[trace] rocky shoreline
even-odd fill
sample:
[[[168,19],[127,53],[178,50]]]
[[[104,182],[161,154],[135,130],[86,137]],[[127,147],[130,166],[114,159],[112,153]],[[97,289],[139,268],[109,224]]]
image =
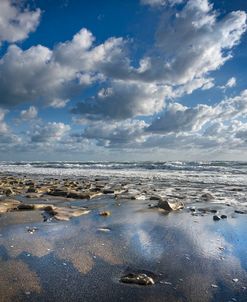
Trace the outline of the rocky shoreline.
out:
[[[217,191],[211,192],[209,186],[194,186],[188,196],[185,185],[171,187],[166,183],[160,183],[151,179],[103,177],[60,178],[17,175],[0,175],[0,261],[2,265],[0,281],[0,290],[2,294],[2,301],[49,301],[49,296],[58,301],[67,301],[73,287],[74,301],[78,301],[80,294],[85,295],[85,301],[112,301],[124,299],[135,291],[135,301],[149,301],[144,298],[147,292],[138,292],[142,288],[147,288],[157,301],[162,301],[162,296],[165,292],[168,301],[216,301],[220,298],[229,298],[229,301],[244,301],[247,263],[240,265],[233,262],[225,263],[227,259],[232,261],[233,255],[225,239],[220,243],[216,236],[220,230],[222,238],[234,234],[229,228],[236,224],[235,234],[242,231],[246,219],[247,209],[245,204],[225,203],[221,188]],[[61,274],[57,259],[63,259],[63,266],[75,270],[70,277],[79,279],[75,286],[67,279],[68,293],[54,295],[48,285],[40,285],[42,277],[50,271],[50,267],[42,272],[39,262],[42,258],[55,259],[51,284],[56,287],[54,283]],[[94,292],[94,281],[90,275],[94,270],[97,275],[104,275],[109,269],[113,279],[100,281],[101,285],[117,290],[113,296],[102,298],[102,290]],[[204,292],[205,298],[199,298],[197,291],[185,289],[185,284],[192,286],[194,278],[200,270],[194,261],[201,263],[206,269],[205,274],[211,275],[206,285],[196,281],[197,286]],[[15,264],[20,268],[24,265],[30,277],[31,284],[23,282],[13,285],[12,279],[19,278],[14,268]],[[200,249],[204,249],[216,255],[219,272],[218,283],[213,276],[213,268]],[[197,241],[194,248],[200,251],[199,255],[191,250],[183,236],[191,237],[188,242]],[[88,288],[81,292],[79,288],[80,280],[91,282]],[[232,187],[228,190],[234,195],[245,192],[243,188]],[[189,281],[185,281],[187,262],[191,262]],[[178,262],[174,262],[172,252],[166,245],[174,246]],[[241,236],[237,239],[244,243],[247,238]],[[178,263],[181,265],[181,276],[178,276]],[[97,263],[98,259],[104,262],[103,268]],[[232,281],[228,285],[227,273]],[[35,279],[38,286],[31,286]],[[234,238],[229,239],[234,247]],[[92,297],[87,296],[88,291],[92,293]],[[3,275],[7,269],[8,276]],[[242,252],[242,246],[237,248]],[[198,234],[204,239],[197,238]],[[171,286],[174,292],[169,291]]]

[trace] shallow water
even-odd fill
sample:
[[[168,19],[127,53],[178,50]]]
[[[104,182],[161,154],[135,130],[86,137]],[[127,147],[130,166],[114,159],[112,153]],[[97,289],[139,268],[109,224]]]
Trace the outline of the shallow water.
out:
[[[193,216],[189,209],[167,214],[157,209],[148,209],[149,200],[115,200],[108,196],[88,201],[75,201],[75,204],[87,205],[92,209],[88,215],[74,218],[67,222],[43,222],[39,211],[5,213],[0,218],[0,283],[1,301],[169,301],[188,301],[192,302],[229,301],[233,298],[239,301],[246,301],[247,292],[245,288],[247,281],[247,252],[246,215],[236,214],[231,206],[227,207],[221,204],[211,204],[222,214],[227,214],[228,218],[217,222],[213,221],[211,213],[203,216]],[[128,271],[144,271],[155,274],[155,285],[146,287],[119,283],[120,277]],[[103,210],[111,211],[111,216],[103,217],[97,214]],[[27,227],[35,227],[39,229],[33,234],[27,233]],[[99,231],[100,228],[108,228],[108,232]]]

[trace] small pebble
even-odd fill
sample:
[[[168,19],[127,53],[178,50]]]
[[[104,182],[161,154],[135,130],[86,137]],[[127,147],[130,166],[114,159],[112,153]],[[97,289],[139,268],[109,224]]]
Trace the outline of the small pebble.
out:
[[[223,215],[225,214],[221,215],[221,219],[226,219],[227,217],[227,215]]]
[[[109,216],[112,214],[108,211],[102,211],[104,212],[100,212],[99,215],[102,216]]]
[[[217,288],[219,287],[215,284],[211,284],[211,287],[213,288]]]
[[[232,279],[232,281],[236,283],[236,282],[240,281],[236,278]]]

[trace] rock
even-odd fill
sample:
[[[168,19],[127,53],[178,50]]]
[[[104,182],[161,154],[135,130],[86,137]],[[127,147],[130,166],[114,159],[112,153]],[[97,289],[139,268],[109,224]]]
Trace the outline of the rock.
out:
[[[108,189],[104,189],[103,192],[103,194],[113,194],[116,192],[114,190]]]
[[[16,209],[16,208],[20,203],[20,201],[12,199],[5,199],[7,200],[0,201],[0,213],[4,213],[10,211],[14,209]]]
[[[19,204],[16,209],[20,211],[30,210],[34,210],[35,208],[35,206],[31,204]]]
[[[100,212],[99,215],[102,216],[109,216],[112,214],[108,211],[102,211],[104,212]]]
[[[13,189],[9,187],[4,189],[4,194],[7,196],[14,195],[15,194],[13,190],[11,190]]]
[[[218,285],[214,284],[211,284],[211,287],[214,288],[218,288]]]
[[[44,212],[43,215],[44,221],[51,220],[49,219],[54,218],[57,220],[64,221],[68,221],[70,218],[75,217],[76,217],[87,214],[91,211],[84,208],[72,207],[74,208],[67,207],[63,207],[45,206],[47,207],[43,207]]]
[[[152,197],[151,195],[149,199],[152,200],[162,200],[162,197],[157,195],[152,195]]]
[[[143,273],[138,274],[134,273],[130,273],[126,275],[122,277],[121,277],[120,281],[124,283],[136,284],[141,285],[154,285],[155,282],[154,282],[153,278],[150,277]]]
[[[67,196],[68,198],[79,199],[90,199],[90,194],[85,192],[86,193],[82,192],[75,191],[71,191],[69,192],[68,192]]]
[[[68,190],[66,189],[54,189],[56,190],[52,190],[46,194],[50,195],[55,196],[67,197],[68,194]]]
[[[34,187],[29,187],[27,191],[27,193],[37,193],[37,189]]]
[[[184,204],[181,201],[172,203],[164,199],[160,199],[162,200],[159,200],[157,207],[158,205],[158,207],[167,211],[173,211],[178,210],[184,208]]]
[[[205,193],[201,195],[201,198],[205,201],[209,201],[214,199],[214,196],[212,194],[208,193]]]
[[[214,221],[218,221],[222,219],[217,215],[214,215],[213,218]]]
[[[224,214],[220,216],[222,220],[223,219],[226,219],[227,217],[227,215],[224,215]]]
[[[235,213],[240,214],[247,214],[247,211],[239,210],[235,210]]]

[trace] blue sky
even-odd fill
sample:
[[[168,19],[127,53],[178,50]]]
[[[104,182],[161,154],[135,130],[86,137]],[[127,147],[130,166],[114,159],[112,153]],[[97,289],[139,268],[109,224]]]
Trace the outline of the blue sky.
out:
[[[246,81],[247,51],[246,18],[247,4],[244,0],[229,1],[210,0],[151,0],[111,1],[41,0],[20,1],[2,0],[0,4],[0,102],[0,160],[190,160],[247,160],[247,85]]]

